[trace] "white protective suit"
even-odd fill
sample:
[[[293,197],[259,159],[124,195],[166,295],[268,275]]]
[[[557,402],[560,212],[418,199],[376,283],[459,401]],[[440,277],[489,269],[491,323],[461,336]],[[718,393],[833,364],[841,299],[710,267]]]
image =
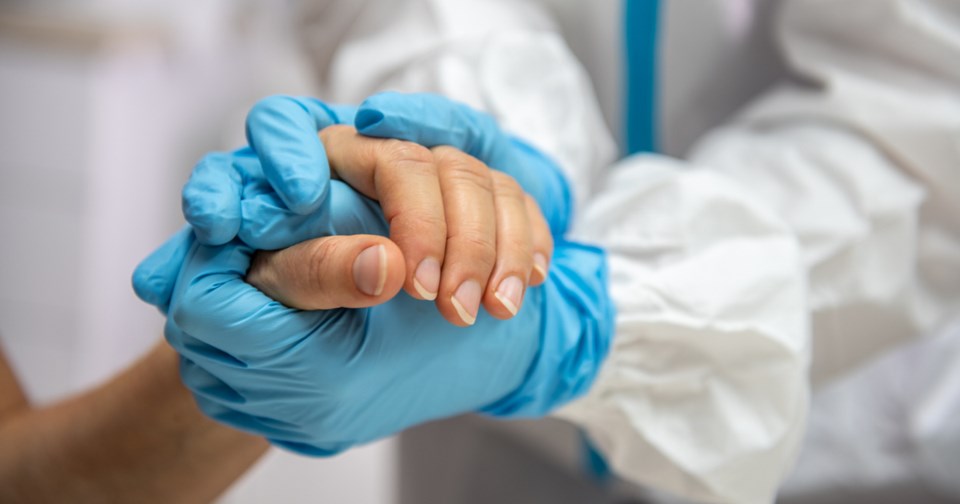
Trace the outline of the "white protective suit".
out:
[[[803,441],[811,387],[833,382],[907,340],[932,334],[960,309],[960,8],[949,1],[865,0],[788,0],[773,25],[785,63],[804,85],[780,83],[687,151],[686,145],[729,110],[705,100],[718,95],[737,106],[739,90],[756,88],[728,76],[711,82],[704,54],[725,58],[743,39],[698,54],[695,37],[710,38],[702,26],[729,6],[718,2],[664,2],[660,57],[665,149],[684,160],[650,154],[620,160],[608,124],[617,122],[617,53],[601,54],[617,40],[619,2],[537,2],[481,0],[348,0],[305,2],[302,30],[328,100],[355,103],[378,90],[437,91],[492,113],[504,127],[556,158],[572,182],[578,208],[573,238],[602,245],[609,252],[612,293],[617,305],[616,341],[591,393],[555,413],[583,428],[617,474],[625,479],[695,500],[723,502],[770,502],[792,467]],[[750,2],[729,2],[742,11],[720,19],[734,27],[750,21]],[[553,12],[576,18],[562,35]],[[593,74],[588,76],[562,36],[566,35]]]

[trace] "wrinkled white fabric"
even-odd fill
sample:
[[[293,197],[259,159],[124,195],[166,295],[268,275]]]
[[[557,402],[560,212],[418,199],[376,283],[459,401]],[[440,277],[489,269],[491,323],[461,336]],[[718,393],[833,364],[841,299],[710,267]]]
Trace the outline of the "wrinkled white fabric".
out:
[[[759,100],[734,123],[713,134],[694,151],[693,159],[709,162],[726,174],[762,189],[758,194],[786,220],[802,243],[809,276],[814,344],[813,381],[826,388],[814,399],[811,429],[798,464],[781,493],[795,502],[830,495],[881,501],[887,488],[902,485],[916,496],[932,490],[960,499],[956,481],[960,437],[947,419],[960,414],[955,366],[959,337],[941,328],[960,313],[960,67],[950,62],[960,61],[960,3],[944,1],[855,0],[839,2],[797,0],[784,5],[778,30],[785,55],[793,69],[816,84],[813,88],[781,87]]]
[[[573,234],[576,238],[602,244],[609,252],[610,288],[618,309],[616,338],[609,358],[590,393],[557,413],[583,427],[617,473],[633,481],[702,501],[770,502],[801,440],[807,405],[807,373],[808,335],[805,302],[806,292],[797,242],[777,217],[740,186],[707,169],[694,169],[670,158],[649,155],[627,158],[612,169],[603,189],[592,199]]]
[[[826,383],[907,339],[933,334],[946,318],[960,310],[960,70],[947,62],[960,60],[960,6],[956,2],[877,0],[798,0],[785,4],[779,23],[782,47],[793,68],[818,84],[816,90],[784,86],[757,101],[741,118],[710,136],[695,149],[690,159],[707,163],[757,189],[757,194],[786,219],[802,244],[810,277],[814,343],[813,377],[816,384]]]
[[[791,465],[802,437],[808,398],[809,328],[814,336],[813,380],[828,383],[905,340],[931,333],[960,303],[960,129],[959,66],[945,63],[960,60],[960,15],[952,2],[880,0],[792,0],[782,9],[777,31],[788,65],[818,86],[805,88],[784,87],[760,99],[733,122],[707,136],[684,162],[656,156],[631,157],[610,168],[615,152],[588,79],[543,9],[533,2],[464,0],[336,1],[316,2],[303,14],[304,31],[328,99],[355,102],[377,90],[437,91],[492,113],[507,128],[556,158],[571,180],[578,206],[574,237],[599,244],[609,251],[612,293],[618,309],[615,346],[590,393],[557,413],[584,428],[619,476],[692,499],[714,502],[769,502]]]

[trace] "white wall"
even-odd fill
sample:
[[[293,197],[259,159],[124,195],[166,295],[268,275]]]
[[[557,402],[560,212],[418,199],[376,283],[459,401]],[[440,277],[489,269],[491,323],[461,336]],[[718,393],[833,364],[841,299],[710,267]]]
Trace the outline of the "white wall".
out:
[[[283,2],[212,2],[107,0],[88,2],[46,1],[3,5],[0,15],[0,340],[32,399],[43,404],[94,385],[126,366],[161,337],[162,317],[133,296],[129,277],[137,262],[180,225],[179,190],[194,162],[206,151],[236,146],[242,139],[242,114],[258,97],[277,92],[309,93],[309,82],[284,29]],[[224,500],[230,502],[391,502],[394,488],[393,442],[384,442],[333,459],[317,461],[275,452]]]

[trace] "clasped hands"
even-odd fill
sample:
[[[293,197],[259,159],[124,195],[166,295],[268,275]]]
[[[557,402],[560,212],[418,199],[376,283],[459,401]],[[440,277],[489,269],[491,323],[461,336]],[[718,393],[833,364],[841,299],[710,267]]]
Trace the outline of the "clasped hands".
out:
[[[503,133],[490,117],[438,96],[385,93],[368,98],[359,108],[329,106],[316,100],[279,97],[263,100],[251,111],[247,126],[248,148],[210,155],[197,166],[182,195],[188,226],[141,263],[133,277],[138,296],[167,313],[166,338],[181,355],[181,376],[206,414],[229,425],[267,437],[274,443],[307,454],[328,455],[429,420],[471,411],[500,416],[539,416],[586,391],[610,346],[613,313],[606,287],[604,255],[599,249],[563,240],[570,216],[570,192],[556,164],[533,148]]]

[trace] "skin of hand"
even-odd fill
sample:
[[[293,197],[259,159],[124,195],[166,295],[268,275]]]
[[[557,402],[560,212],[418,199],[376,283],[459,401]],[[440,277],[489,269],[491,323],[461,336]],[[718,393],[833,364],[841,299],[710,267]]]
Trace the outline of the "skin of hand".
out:
[[[0,351],[0,447],[0,502],[47,503],[72,502],[209,502],[225,490],[263,454],[269,445],[264,439],[240,432],[209,419],[200,412],[188,390],[181,383],[178,372],[178,356],[168,345],[161,343],[126,371],[93,390],[49,406],[32,408]]]
[[[481,301],[491,315],[504,320],[514,316],[520,308],[526,284],[541,285],[546,278],[546,268],[535,261],[533,256],[549,257],[554,246],[549,228],[535,203],[508,174],[491,170],[474,158],[451,147],[426,148],[408,142],[359,136],[351,126],[330,126],[320,133],[334,175],[364,195],[378,200],[390,225],[390,242],[376,244],[368,238],[332,237],[297,246],[296,257],[310,256],[315,263],[348,258],[341,271],[353,271],[352,279],[344,276],[343,290],[367,295],[348,299],[338,296],[338,304],[331,304],[326,296],[311,301],[298,296],[301,310],[369,306],[386,291],[396,293],[394,277],[412,279],[404,273],[414,267],[413,290],[423,299],[436,299],[442,315],[453,324],[462,326],[474,324]],[[310,284],[321,280],[329,284],[330,278],[260,274],[262,264],[275,265],[279,273],[301,270],[287,267],[289,252],[259,252],[247,280],[269,295],[293,307],[285,291],[313,291]]]

